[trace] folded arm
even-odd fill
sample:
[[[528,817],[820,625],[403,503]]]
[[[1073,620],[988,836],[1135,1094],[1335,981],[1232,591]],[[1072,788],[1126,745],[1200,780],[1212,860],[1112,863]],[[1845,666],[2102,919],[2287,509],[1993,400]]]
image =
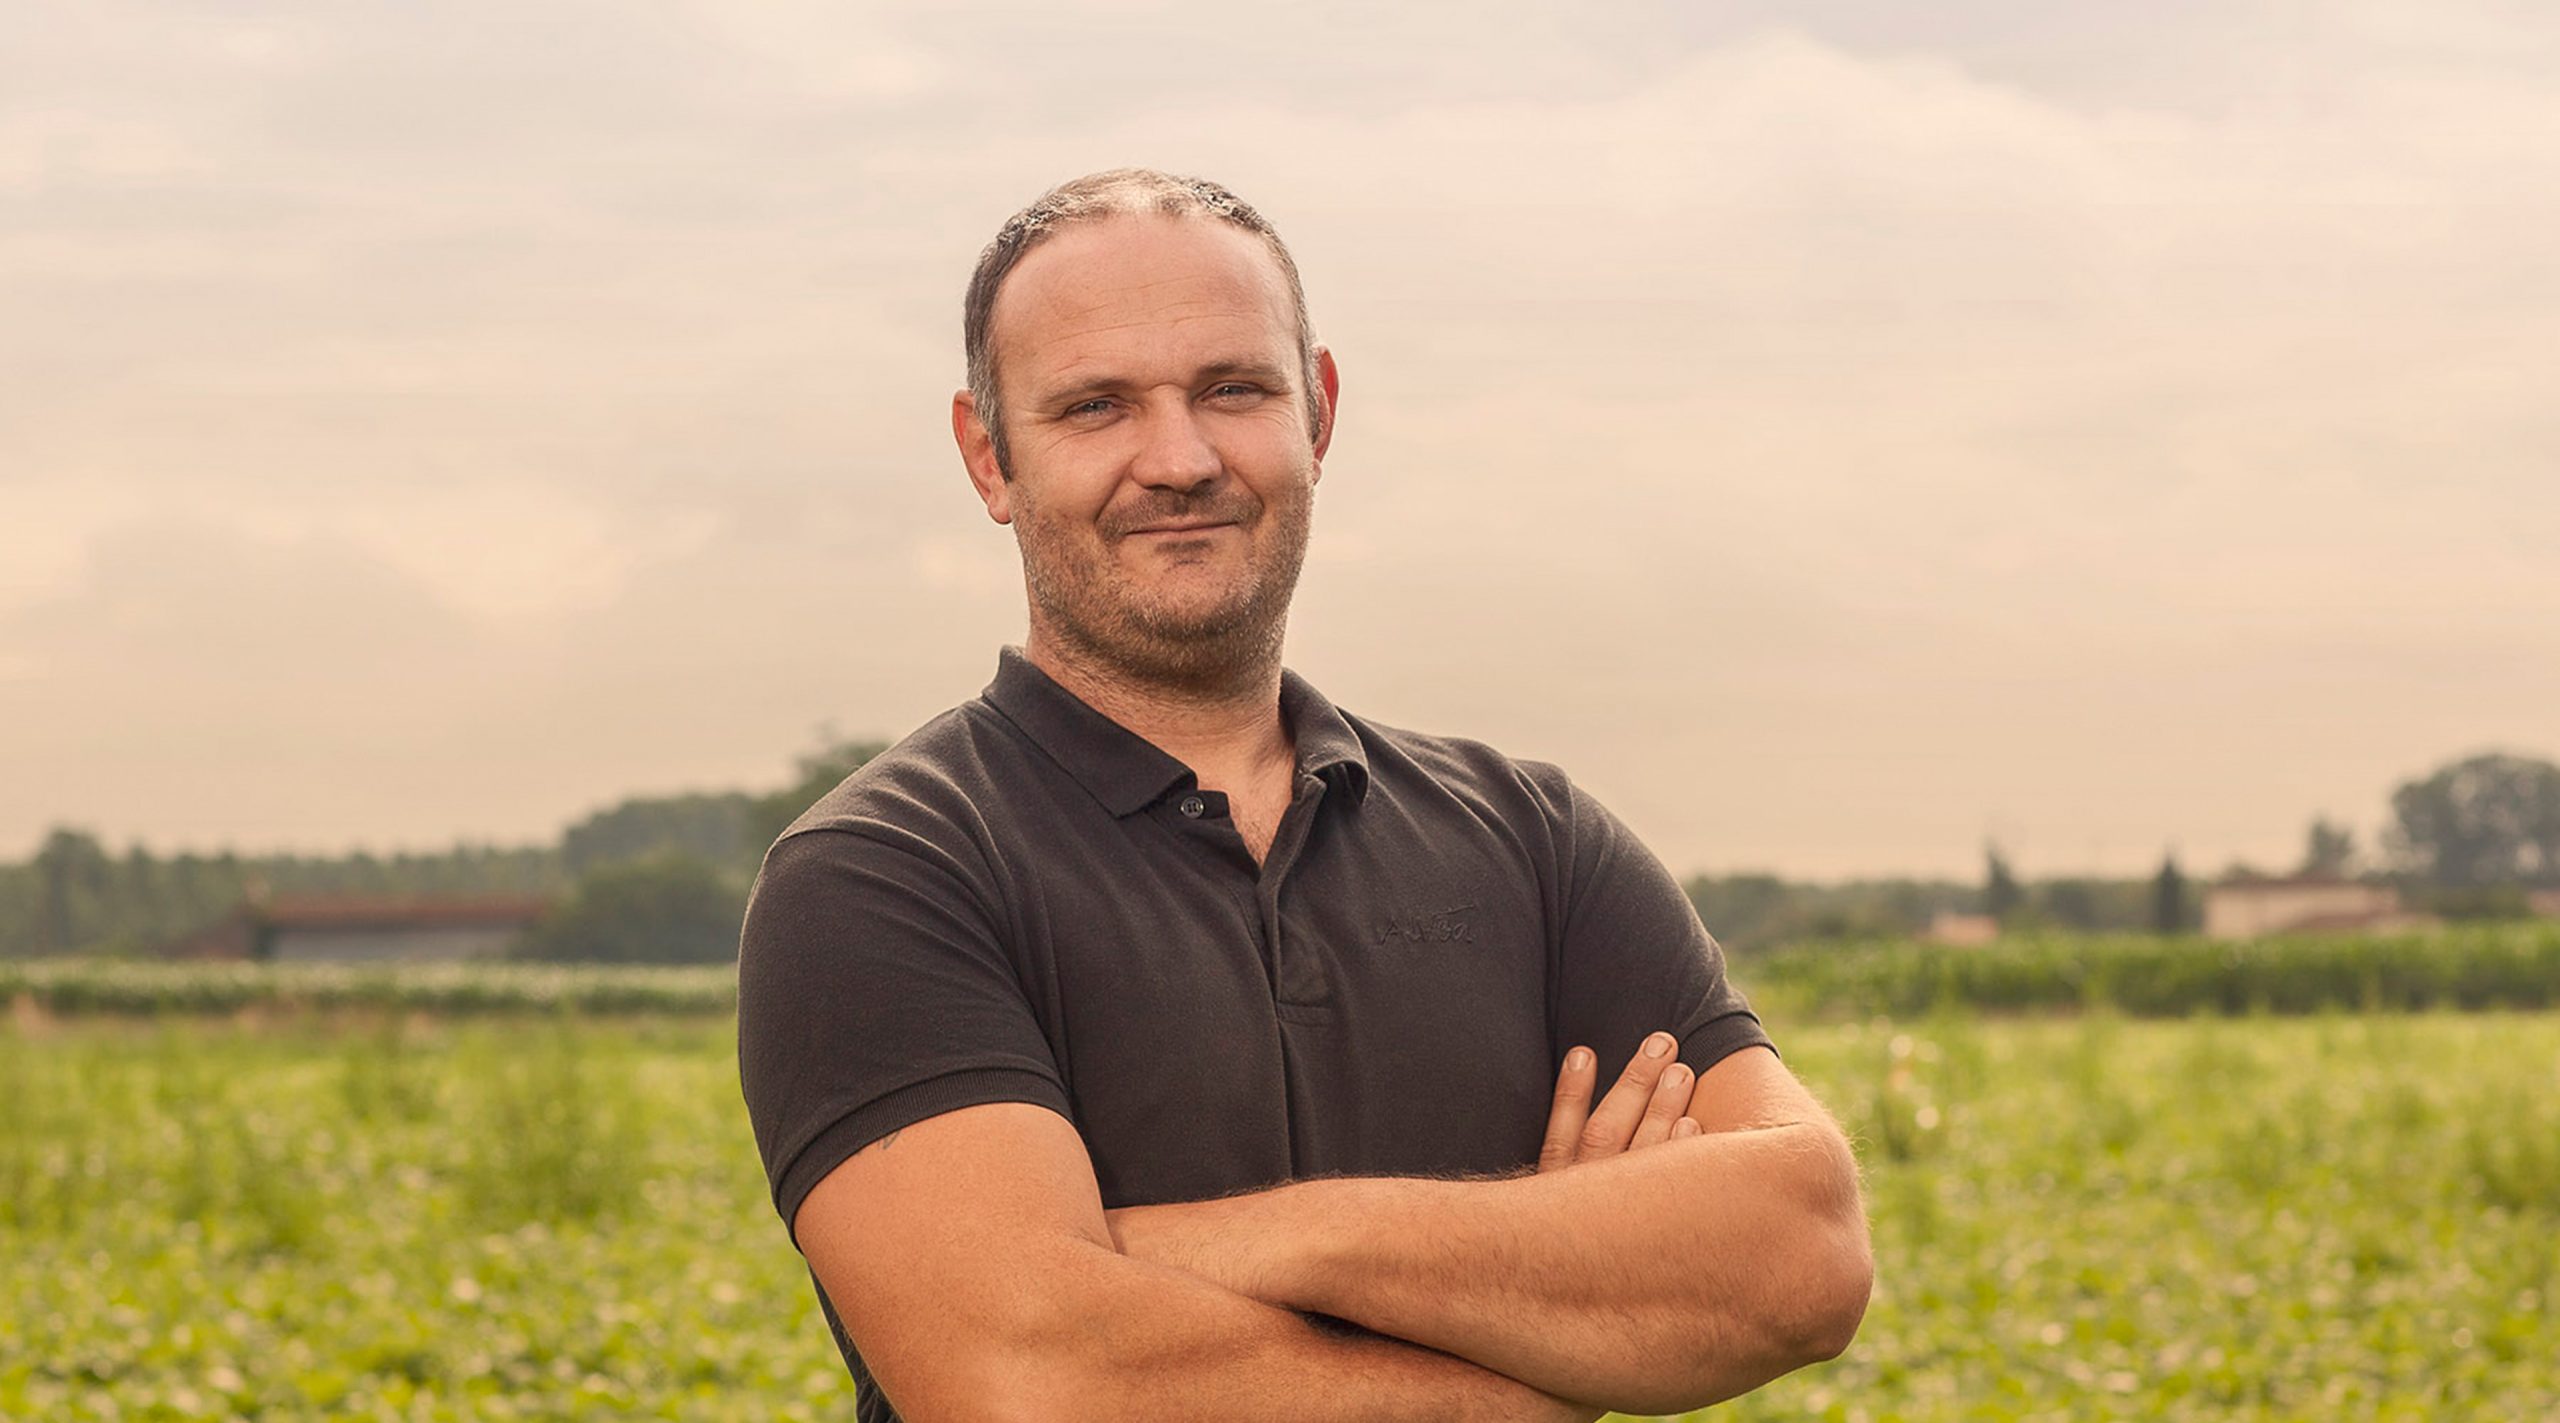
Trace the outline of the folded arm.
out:
[[[1408,1342],[1322,1330],[1291,1310],[1247,1298],[1199,1276],[1115,1252],[1083,1144],[1069,1123],[1044,1107],[999,1102],[931,1117],[848,1158],[813,1189],[795,1217],[796,1238],[877,1381],[907,1422],[1215,1417],[1224,1420],[1548,1420],[1589,1423],[1598,1410],[1565,1403],[1481,1366]]]
[[[1340,1316],[1383,1334],[1446,1351],[1554,1394],[1642,1413],[1678,1412],[1730,1397],[1847,1347],[1866,1306],[1873,1271],[1853,1156],[1830,1118],[1769,1051],[1755,1046],[1730,1055],[1697,1079],[1686,1112],[1698,1131],[1647,1125],[1640,1150],[1500,1180],[1320,1179],[1222,1200],[1112,1212],[1111,1227],[1126,1253],[1172,1265],[1269,1303]],[[1665,1069],[1636,1066],[1649,1086]]]

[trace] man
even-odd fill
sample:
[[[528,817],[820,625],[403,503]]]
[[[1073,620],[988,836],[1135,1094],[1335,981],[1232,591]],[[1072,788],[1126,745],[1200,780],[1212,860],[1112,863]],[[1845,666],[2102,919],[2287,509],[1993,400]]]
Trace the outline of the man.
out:
[[[1864,1310],[1872,1274],[1853,1161],[1835,1125],[1780,1064],[1676,885],[1621,825],[1551,766],[1513,762],[1476,743],[1389,729],[1339,711],[1281,663],[1283,633],[1341,389],[1334,358],[1313,340],[1294,263],[1264,220],[1217,185],[1128,169],[1064,184],[1008,223],[982,259],[967,300],[968,388],[953,398],[953,427],[973,488],[1021,549],[1030,627],[984,696],[930,722],[812,807],[770,851],[742,936],[741,1077],[775,1193],[858,1385],[864,1422],[1035,1419],[1559,1419],[1697,1408],[1844,1348]]]

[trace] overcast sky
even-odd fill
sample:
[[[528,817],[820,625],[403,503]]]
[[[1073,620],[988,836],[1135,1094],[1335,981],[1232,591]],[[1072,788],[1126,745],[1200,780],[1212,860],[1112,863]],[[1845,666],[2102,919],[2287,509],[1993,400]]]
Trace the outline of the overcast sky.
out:
[[[2560,12],[2532,3],[1297,5],[1261,13],[1151,3],[199,5],[23,0],[0,9],[0,856],[23,856],[57,822],[168,850],[535,841],[626,793],[775,784],[822,728],[896,735],[980,689],[1024,624],[1013,544],[972,498],[947,436],[962,282],[996,223],[1058,178],[1132,162],[1215,176],[1263,207],[1292,242],[1345,385],[1290,657],[1348,710],[1563,763],[1682,871],[1974,873],[1989,835],[2030,875],[2289,861],[2316,811],[2376,830],[2392,784],[2470,750],[2560,750]]]

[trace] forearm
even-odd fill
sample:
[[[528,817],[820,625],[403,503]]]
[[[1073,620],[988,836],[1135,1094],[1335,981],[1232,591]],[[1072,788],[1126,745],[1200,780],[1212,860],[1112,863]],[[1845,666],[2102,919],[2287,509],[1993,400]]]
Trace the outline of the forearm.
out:
[[[1805,1363],[1837,1353],[1863,1310],[1868,1279],[1865,1230],[1845,1145],[1827,1125],[1807,1123],[1694,1137],[1564,1171],[1497,1181],[1357,1179],[1307,1181],[1265,1193],[1115,1216],[1125,1249],[1192,1269],[1259,1300],[1341,1316],[1382,1333],[1447,1351],[1557,1394],[1644,1412],[1677,1411],[1735,1395]]]
[[[1322,1329],[1288,1308],[1250,1299],[1193,1275],[1078,1243],[1065,1244],[1023,1278],[1039,1281],[1038,1293],[1001,1320],[979,1321],[1004,1341],[983,1351],[973,1376],[943,1376],[954,1388],[943,1398],[909,1400],[893,1376],[881,1379],[906,1416],[918,1423],[940,1418],[1045,1420],[1213,1417],[1232,1423],[1256,1420],[1482,1420],[1486,1423],[1588,1423],[1599,1410],[1572,1406],[1472,1362],[1401,1340]]]

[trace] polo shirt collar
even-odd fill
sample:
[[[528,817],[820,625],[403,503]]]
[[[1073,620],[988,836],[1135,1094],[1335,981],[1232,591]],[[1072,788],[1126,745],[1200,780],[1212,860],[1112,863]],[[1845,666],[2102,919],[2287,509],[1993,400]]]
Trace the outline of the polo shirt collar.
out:
[[[1305,679],[1284,667],[1280,695],[1282,713],[1295,737],[1298,769],[1326,777],[1337,791],[1348,791],[1353,804],[1364,802],[1370,779],[1370,769],[1362,742],[1346,717]]]
[[[1196,773],[1178,759],[1079,699],[1035,665],[1019,647],[1008,645],[1001,650],[996,675],[983,694],[985,699],[1098,799],[1115,817],[1124,817],[1156,802],[1175,789],[1197,786]],[[1355,803],[1365,798],[1370,772],[1363,746],[1347,718],[1299,674],[1283,669],[1280,696],[1281,712],[1295,735],[1299,770],[1326,776],[1338,790],[1347,790]]]

